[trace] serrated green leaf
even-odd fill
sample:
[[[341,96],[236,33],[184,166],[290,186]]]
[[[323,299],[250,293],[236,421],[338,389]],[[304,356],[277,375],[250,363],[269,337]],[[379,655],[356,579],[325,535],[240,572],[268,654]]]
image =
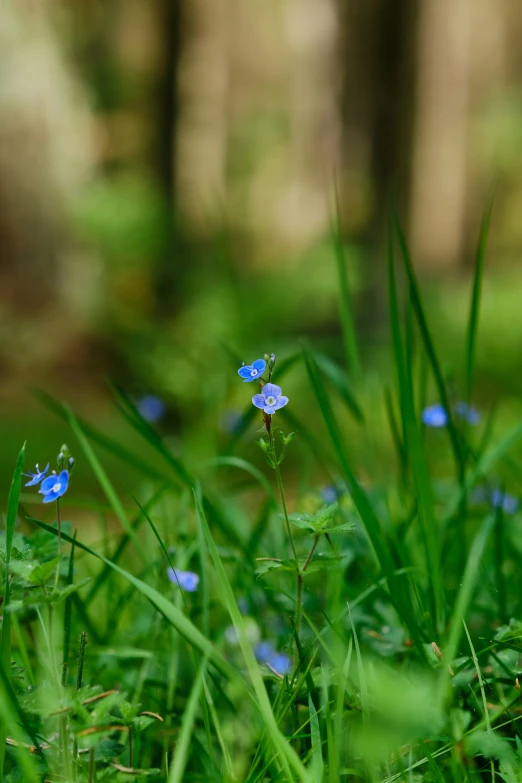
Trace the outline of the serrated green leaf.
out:
[[[96,746],[95,753],[95,760],[106,764],[111,761],[116,757],[122,754],[125,750],[125,745],[113,739],[104,739]]]
[[[270,571],[277,570],[295,571],[295,562],[292,560],[282,560],[280,561],[265,561],[261,563],[258,567],[255,572],[256,576],[258,577],[262,576]]]
[[[34,584],[41,584],[45,583],[54,570],[57,564],[61,562],[61,557],[56,557],[51,560],[36,566],[29,574],[29,581]]]

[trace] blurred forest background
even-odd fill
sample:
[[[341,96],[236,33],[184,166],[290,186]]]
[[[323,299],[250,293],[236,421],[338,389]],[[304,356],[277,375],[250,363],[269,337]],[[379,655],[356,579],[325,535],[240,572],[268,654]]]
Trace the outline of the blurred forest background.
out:
[[[481,215],[493,184],[497,181],[479,337],[477,403],[487,408],[503,396],[514,416],[520,413],[522,325],[520,298],[522,275],[522,8],[509,0],[102,0],[6,0],[0,7],[0,421],[3,444],[0,467],[7,477],[22,441],[29,439],[29,460],[53,458],[67,431],[31,396],[30,387],[42,387],[103,428],[125,431],[115,414],[107,378],[117,381],[134,399],[153,393],[166,402],[165,426],[175,441],[211,453],[246,401],[225,345],[248,362],[272,350],[281,357],[298,349],[301,336],[340,360],[342,355],[337,305],[337,277],[330,230],[337,186],[345,250],[367,367],[388,366],[385,257],[386,219],[392,202],[400,213],[427,296],[428,310],[448,368],[460,367],[472,265]],[[284,389],[296,404],[301,396],[299,371]],[[376,394],[383,394],[376,374]]]

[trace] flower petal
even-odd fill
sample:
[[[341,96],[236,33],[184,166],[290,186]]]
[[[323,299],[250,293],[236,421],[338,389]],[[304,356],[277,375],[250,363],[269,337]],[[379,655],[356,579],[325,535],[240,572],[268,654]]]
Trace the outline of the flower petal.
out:
[[[264,407],[264,412],[267,414],[271,415],[275,413],[276,408],[273,406],[268,406]]]
[[[252,397],[252,401],[253,403],[257,408],[264,409],[265,405],[265,400],[262,394],[257,394]]]
[[[269,396],[273,396],[277,399],[281,396],[282,392],[281,387],[271,383],[267,383],[262,389],[262,393],[265,398]]]
[[[247,366],[243,365],[245,366],[240,367],[238,371],[238,374],[244,379],[248,381],[253,380],[253,378],[251,375],[252,368],[251,366]]]
[[[56,474],[52,474],[44,479],[41,484],[40,491],[41,494],[46,494],[52,491],[53,487],[59,480]]]
[[[58,492],[48,492],[43,498],[43,503],[50,503],[56,500],[60,497],[60,493]]]
[[[265,371],[266,367],[266,363],[264,359],[258,359],[253,362],[252,368],[258,372],[258,374],[262,374]]]
[[[282,396],[277,399],[275,404],[274,406],[276,410],[277,410],[281,408],[287,404],[289,400],[287,396]]]
[[[69,473],[67,470],[63,470],[60,474],[59,479],[59,481],[61,485],[61,489],[59,490],[60,494],[60,496],[64,494],[68,488],[69,478]]]

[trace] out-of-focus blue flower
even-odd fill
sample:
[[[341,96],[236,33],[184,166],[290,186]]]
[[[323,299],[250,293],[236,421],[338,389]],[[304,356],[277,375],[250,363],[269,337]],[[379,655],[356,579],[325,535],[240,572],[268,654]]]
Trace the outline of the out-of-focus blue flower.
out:
[[[427,407],[423,410],[421,416],[423,423],[427,426],[435,428],[441,428],[446,426],[448,421],[447,413],[444,407],[438,403]]]
[[[267,383],[263,388],[260,394],[254,395],[252,399],[253,404],[268,414],[274,414],[276,410],[280,409],[288,403],[288,397],[282,395],[282,391],[280,387],[271,383]]]
[[[36,464],[36,472],[29,472],[26,474],[24,473],[23,475],[32,479],[24,485],[27,487],[34,486],[40,483],[47,473],[50,466],[49,462],[46,467],[43,471],[40,471],[38,464]]]
[[[255,646],[254,651],[257,660],[266,664],[278,674],[282,676],[288,674],[292,671],[292,666],[290,658],[284,654],[275,650],[273,644],[268,641],[263,641]]]
[[[336,502],[343,496],[344,492],[343,487],[334,485],[328,485],[323,487],[320,491],[321,498],[327,503],[331,504]]]
[[[469,405],[463,401],[459,401],[455,406],[455,413],[461,418],[467,421],[467,423],[471,425],[475,425],[479,424],[480,420],[480,414],[474,407]]]
[[[44,495],[43,500],[44,503],[49,503],[54,501],[64,495],[67,490],[69,481],[69,472],[64,470],[58,475],[54,473],[50,475],[42,481],[39,492]]]
[[[144,419],[149,422],[157,422],[164,416],[166,409],[165,403],[158,397],[152,394],[148,394],[139,399],[136,403],[136,407]]]
[[[497,489],[492,490],[490,497],[491,505],[495,508],[501,508],[504,513],[511,514],[515,513],[517,511],[519,503],[517,498],[497,488]]]
[[[266,361],[263,359],[255,360],[251,366],[245,365],[239,368],[238,373],[245,382],[249,382],[253,381],[262,376],[266,368]]]
[[[169,580],[187,592],[195,592],[198,588],[200,577],[195,573],[188,571],[182,571],[176,568],[173,569],[169,567],[167,573]]]

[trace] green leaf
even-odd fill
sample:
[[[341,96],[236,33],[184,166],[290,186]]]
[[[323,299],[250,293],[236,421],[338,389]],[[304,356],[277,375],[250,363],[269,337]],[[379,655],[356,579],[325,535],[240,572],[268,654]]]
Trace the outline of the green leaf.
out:
[[[29,581],[35,584],[44,584],[53,572],[56,566],[61,561],[61,557],[56,557],[51,560],[36,566],[29,574]]]
[[[17,611],[29,606],[36,606],[46,604],[51,604],[59,602],[76,592],[90,582],[92,578],[88,577],[78,583],[69,585],[61,589],[57,589],[50,593],[47,593],[41,590],[31,590],[25,598],[12,602],[7,610],[8,612]]]
[[[258,567],[255,572],[256,576],[258,577],[262,576],[270,571],[277,570],[293,571],[295,573],[296,568],[294,560],[284,560],[276,561],[272,560],[268,560],[260,563]]]
[[[97,762],[108,763],[116,757],[121,755],[125,750],[125,745],[113,739],[104,739],[96,746],[95,753],[95,758]]]

